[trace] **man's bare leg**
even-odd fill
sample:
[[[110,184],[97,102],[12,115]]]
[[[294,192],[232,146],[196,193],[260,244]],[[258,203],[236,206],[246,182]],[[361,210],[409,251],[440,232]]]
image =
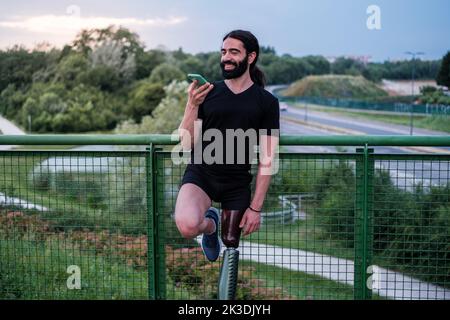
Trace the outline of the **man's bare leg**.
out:
[[[205,217],[205,212],[211,207],[212,202],[208,195],[199,187],[197,185],[190,183],[186,183],[181,186],[177,198],[175,210],[175,218],[176,224],[182,236],[187,239],[191,239],[203,233],[209,234],[215,232],[215,223],[210,219]]]

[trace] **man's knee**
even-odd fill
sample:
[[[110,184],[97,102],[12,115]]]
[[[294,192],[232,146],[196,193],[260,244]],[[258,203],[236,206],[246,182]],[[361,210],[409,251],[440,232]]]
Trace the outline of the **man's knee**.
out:
[[[179,217],[175,214],[175,219],[177,227],[180,233],[183,237],[187,239],[191,239],[194,238],[200,234],[199,228],[200,226],[200,222],[195,220],[196,219]]]

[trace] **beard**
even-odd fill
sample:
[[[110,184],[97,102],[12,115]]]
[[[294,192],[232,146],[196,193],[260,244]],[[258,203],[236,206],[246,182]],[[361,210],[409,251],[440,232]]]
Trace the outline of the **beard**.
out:
[[[232,79],[237,78],[243,75],[247,69],[248,65],[248,56],[246,56],[243,60],[237,63],[228,60],[220,63],[221,71],[222,69],[222,74],[225,79]],[[235,68],[231,70],[226,70],[224,66],[228,64],[230,64],[235,66]]]

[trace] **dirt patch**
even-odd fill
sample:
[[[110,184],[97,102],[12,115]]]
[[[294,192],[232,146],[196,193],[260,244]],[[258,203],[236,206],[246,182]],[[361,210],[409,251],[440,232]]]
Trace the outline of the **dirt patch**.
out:
[[[52,233],[51,228],[49,223],[41,219],[35,215],[27,215],[20,211],[0,211],[0,238],[11,239],[20,239],[25,238],[35,240],[44,240],[48,235]]]

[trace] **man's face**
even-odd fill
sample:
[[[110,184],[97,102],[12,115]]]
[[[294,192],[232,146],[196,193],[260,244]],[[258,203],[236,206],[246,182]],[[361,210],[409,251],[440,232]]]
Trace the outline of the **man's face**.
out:
[[[243,43],[239,40],[231,38],[227,38],[223,43],[221,51],[221,60],[220,67],[221,65],[222,74],[225,79],[232,79],[237,78],[241,76],[247,71],[248,67],[248,56],[246,50],[243,45]]]

